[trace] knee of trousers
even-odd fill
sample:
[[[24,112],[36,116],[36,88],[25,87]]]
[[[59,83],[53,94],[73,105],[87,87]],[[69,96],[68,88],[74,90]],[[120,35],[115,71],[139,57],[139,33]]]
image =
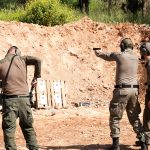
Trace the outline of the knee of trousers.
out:
[[[123,108],[123,104],[119,103],[111,103],[109,108],[110,116],[110,120],[115,117],[117,119],[121,119],[123,114],[123,110],[124,112]]]

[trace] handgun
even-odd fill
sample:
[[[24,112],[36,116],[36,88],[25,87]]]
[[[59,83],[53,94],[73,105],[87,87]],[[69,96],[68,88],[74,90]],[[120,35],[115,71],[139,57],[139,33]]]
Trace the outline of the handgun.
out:
[[[29,93],[29,98],[31,106],[31,108],[34,108],[35,106],[33,100],[33,91],[35,87],[32,85]],[[35,82],[35,79],[33,78],[32,82]]]
[[[101,48],[93,48],[94,52],[96,50],[101,50]]]
[[[32,109],[34,106],[33,98],[33,94],[34,86],[32,86],[29,93],[29,98],[31,106]]]

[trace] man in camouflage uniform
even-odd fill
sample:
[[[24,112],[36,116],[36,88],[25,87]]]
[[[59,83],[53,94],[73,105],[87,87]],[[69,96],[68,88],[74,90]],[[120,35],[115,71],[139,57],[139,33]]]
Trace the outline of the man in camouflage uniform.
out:
[[[83,9],[85,5],[85,11],[88,16],[89,14],[89,0],[79,0],[79,6],[82,13],[83,13]]]
[[[35,68],[34,77],[35,80],[40,77],[41,77],[41,61],[38,59],[34,57],[30,56],[25,56],[21,57],[19,49],[15,46],[12,46],[8,51],[4,59],[0,60],[0,79],[2,79],[3,96],[3,100],[2,121],[2,126],[4,137],[5,146],[6,150],[17,150],[15,140],[16,120],[19,116],[19,124],[21,128],[23,134],[26,141],[26,145],[28,149],[33,150],[37,150],[38,148],[36,137],[36,134],[33,127],[33,120],[29,98],[29,93],[27,81],[27,66],[32,64]],[[31,84],[34,86],[35,82]]]
[[[143,131],[141,121],[140,123],[139,115],[141,111],[140,105],[138,101],[138,89],[139,87],[137,81],[138,58],[138,57],[133,54],[133,44],[131,40],[132,39],[126,38],[122,40],[120,45],[121,51],[120,53],[105,53],[100,50],[95,50],[95,52],[96,56],[108,61],[116,61],[117,68],[116,69],[116,82],[115,89],[113,92],[113,97],[110,103],[109,112],[110,110],[110,121],[109,119],[110,125],[110,129],[111,131],[110,136],[112,137],[113,143],[110,149],[113,150],[120,150],[119,143],[120,128],[119,124],[121,119],[122,119],[123,113],[126,110],[129,121],[138,137],[141,143],[140,142],[141,148],[143,150],[147,150],[147,146],[145,143],[145,135]]]
[[[147,88],[145,98],[145,106],[143,116],[143,127],[146,134],[148,138],[147,140],[147,144],[150,145],[150,42],[144,42],[146,43],[142,43],[140,48],[141,58],[145,60],[146,63],[145,66],[147,73],[147,81],[146,86]]]

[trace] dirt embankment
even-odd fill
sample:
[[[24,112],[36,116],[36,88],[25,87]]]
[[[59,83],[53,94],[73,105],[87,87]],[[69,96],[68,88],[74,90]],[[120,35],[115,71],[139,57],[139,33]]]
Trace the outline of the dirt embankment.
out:
[[[43,62],[42,67],[42,77],[49,80],[57,80],[61,79],[66,81],[67,93],[67,100],[70,105],[71,102],[88,101],[92,101],[98,103],[102,101],[107,101],[111,99],[112,91],[114,83],[115,69],[115,63],[111,62],[106,62],[96,57],[92,49],[94,47],[101,47],[105,51],[119,51],[119,46],[120,40],[124,37],[130,37],[133,41],[135,49],[135,53],[139,54],[137,48],[139,44],[142,39],[150,38],[150,27],[146,25],[126,24],[121,24],[111,25],[100,23],[94,22],[88,18],[84,18],[79,21],[74,23],[61,26],[49,27],[42,26],[31,24],[12,22],[0,22],[0,37],[1,49],[0,53],[2,59],[10,45],[14,45],[18,46],[22,52],[23,55],[33,55],[41,58]],[[139,75],[144,71],[141,67]],[[144,75],[140,76],[140,80],[144,79]],[[29,75],[31,78],[32,74],[31,68]]]

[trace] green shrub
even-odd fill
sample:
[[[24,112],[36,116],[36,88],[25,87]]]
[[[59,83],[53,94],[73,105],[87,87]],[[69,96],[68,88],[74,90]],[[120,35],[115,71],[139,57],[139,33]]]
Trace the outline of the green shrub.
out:
[[[36,24],[49,26],[50,25],[52,26],[62,24],[75,20],[76,16],[75,17],[75,13],[72,9],[67,7],[67,6],[61,4],[59,0],[36,0],[33,2],[28,4],[26,8],[26,13],[23,17],[22,15],[21,21],[30,23],[34,23]]]

